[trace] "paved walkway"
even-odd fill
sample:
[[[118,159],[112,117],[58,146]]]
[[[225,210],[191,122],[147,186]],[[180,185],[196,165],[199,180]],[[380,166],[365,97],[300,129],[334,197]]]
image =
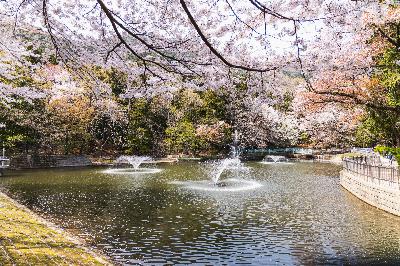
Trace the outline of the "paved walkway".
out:
[[[106,259],[90,251],[81,245],[78,240],[70,236],[65,232],[57,228],[52,224],[39,217],[25,207],[19,204],[0,192],[0,265],[112,265]]]

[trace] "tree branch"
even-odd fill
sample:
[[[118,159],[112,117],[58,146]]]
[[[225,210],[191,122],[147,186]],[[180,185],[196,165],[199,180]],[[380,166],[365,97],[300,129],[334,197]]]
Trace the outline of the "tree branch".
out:
[[[345,104],[352,104],[364,106],[372,109],[388,111],[392,111],[398,114],[400,114],[400,107],[384,105],[370,101],[360,99],[356,94],[352,94],[336,91],[317,91],[315,90],[311,92],[314,93],[318,95],[328,96],[330,98],[322,99],[321,102],[333,102]],[[350,102],[345,101],[346,99],[350,101]]]
[[[266,72],[278,69],[278,67],[275,67],[263,69],[253,68],[245,66],[233,64],[226,59],[218,52],[204,35],[196,21],[190,12],[184,0],[180,0],[181,5],[183,8],[188,17],[190,22],[193,26],[200,37],[204,43],[215,56],[220,59],[223,63],[229,67],[253,72]]]
[[[121,41],[119,43],[115,45],[112,49],[108,51],[106,55],[105,62],[107,62],[109,57],[111,54],[113,52],[120,46],[123,44]]]
[[[382,36],[383,37],[390,43],[392,44],[397,48],[399,48],[400,47],[400,43],[396,40],[392,38],[387,34],[386,34],[382,28],[379,27],[377,28],[379,32]]]
[[[138,54],[137,52],[133,50],[131,46],[126,42],[119,31],[111,13],[105,5],[102,0],[97,0],[103,11],[107,17],[109,19],[114,31],[116,34],[121,43],[134,55],[143,62],[145,69],[149,70],[150,73],[159,78],[162,79],[159,75],[155,73],[150,69],[148,68],[147,63],[152,63],[163,69],[168,72],[172,72],[176,73],[178,72],[169,69],[165,66],[153,60],[146,59]]]
[[[49,21],[49,18],[47,10],[47,0],[43,0],[42,3],[42,10],[44,18],[45,25],[50,37],[52,43],[54,47],[56,52],[55,54],[56,60],[59,54],[59,48],[56,40],[54,34],[53,34],[51,25]]]

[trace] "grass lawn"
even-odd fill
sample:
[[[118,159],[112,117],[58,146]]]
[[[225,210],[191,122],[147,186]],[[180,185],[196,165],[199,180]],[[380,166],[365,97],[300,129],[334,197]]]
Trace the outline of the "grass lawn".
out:
[[[5,195],[0,192],[0,265],[113,265],[100,255],[98,255],[84,247],[78,240],[70,236],[65,232],[39,217],[25,207],[17,203]]]

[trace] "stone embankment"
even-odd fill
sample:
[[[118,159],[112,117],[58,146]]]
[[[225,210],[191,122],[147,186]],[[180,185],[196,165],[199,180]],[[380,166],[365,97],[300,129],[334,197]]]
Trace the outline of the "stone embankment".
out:
[[[64,167],[80,167],[93,165],[91,161],[87,156],[81,155],[20,155],[11,157],[10,164],[10,168],[14,169],[27,168],[43,168]]]
[[[400,182],[399,173],[397,168],[374,165],[370,165],[366,163],[345,159],[343,162],[344,167],[341,172],[340,183],[344,188],[366,203],[393,214],[400,216]]]
[[[85,247],[80,240],[71,236],[67,233],[41,218],[25,207],[17,203],[4,194],[0,192],[0,265],[113,265],[105,257]]]
[[[28,155],[20,155],[12,156],[10,162],[9,169],[19,169],[42,168],[51,168],[74,167],[97,166],[114,166],[115,157],[92,157],[84,155]],[[156,158],[145,162],[147,164],[174,163],[183,158],[173,157],[167,157],[165,158]],[[190,158],[184,158],[187,159],[192,159]]]

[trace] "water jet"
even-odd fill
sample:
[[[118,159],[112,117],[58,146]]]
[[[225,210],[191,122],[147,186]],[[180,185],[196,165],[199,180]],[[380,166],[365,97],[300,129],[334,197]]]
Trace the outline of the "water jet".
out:
[[[230,157],[212,162],[207,163],[205,167],[209,169],[209,175],[211,180],[191,181],[180,182],[180,181],[169,182],[178,185],[182,185],[187,188],[196,190],[228,192],[234,192],[255,189],[262,186],[262,185],[255,181],[249,180],[250,169],[243,164],[240,159],[240,150],[238,146],[238,132],[235,130],[233,145],[231,146]],[[221,180],[221,177],[225,174],[225,178]]]
[[[161,171],[161,169],[153,168],[140,168],[140,165],[145,162],[151,160],[151,157],[143,156],[125,156],[125,155],[117,158],[114,163],[116,165],[124,165],[128,164],[132,167],[126,168],[114,168],[103,171],[103,173],[112,174],[148,174],[157,173]]]

